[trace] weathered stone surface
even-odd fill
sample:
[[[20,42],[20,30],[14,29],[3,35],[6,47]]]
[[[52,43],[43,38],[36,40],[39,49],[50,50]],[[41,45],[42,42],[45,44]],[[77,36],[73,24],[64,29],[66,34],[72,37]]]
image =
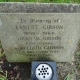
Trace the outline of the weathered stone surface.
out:
[[[17,2],[13,3],[15,2],[7,2],[9,3],[6,2],[4,3],[0,3],[0,13],[76,13],[74,12],[79,13],[80,13],[80,4],[60,4],[46,3],[31,3]]]
[[[26,13],[20,14],[22,13],[17,14],[17,13],[15,14],[11,13],[13,14],[8,13],[10,14],[3,13],[5,14],[0,14],[0,36],[3,47],[7,57],[8,61],[15,62],[27,62],[35,60],[40,60],[38,59],[45,60],[53,60],[59,62],[71,62],[77,45],[78,39],[79,41],[80,27],[80,14],[78,13],[51,13],[53,14],[49,13]]]

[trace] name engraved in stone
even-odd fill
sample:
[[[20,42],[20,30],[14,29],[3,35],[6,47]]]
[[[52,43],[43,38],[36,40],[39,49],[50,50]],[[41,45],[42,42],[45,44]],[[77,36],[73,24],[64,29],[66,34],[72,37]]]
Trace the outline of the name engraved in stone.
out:
[[[44,24],[43,29],[63,29],[63,25],[45,25]]]
[[[31,29],[37,29],[38,25],[26,25],[22,24],[24,25],[21,24],[19,25],[14,26],[16,27],[16,30],[22,29],[20,30]]]
[[[19,41],[22,40],[20,41],[27,40],[32,40],[32,37],[19,37],[18,39]]]
[[[57,36],[58,37],[43,37],[43,40],[61,40],[61,37]]]

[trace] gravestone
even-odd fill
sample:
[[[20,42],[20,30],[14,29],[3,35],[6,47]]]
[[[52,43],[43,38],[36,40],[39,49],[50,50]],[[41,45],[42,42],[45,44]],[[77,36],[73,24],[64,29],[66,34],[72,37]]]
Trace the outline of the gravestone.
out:
[[[77,43],[79,39],[80,27],[80,16],[79,16],[80,14],[78,13],[77,12],[80,12],[79,8],[80,6],[80,5],[71,5],[65,4],[67,5],[44,4],[25,4],[25,2],[23,7],[23,3],[16,3],[16,4],[11,3],[7,4],[5,3],[2,5],[0,5],[2,7],[3,5],[4,7],[2,9],[1,7],[0,19],[0,37],[2,44],[3,47],[8,61],[11,62],[30,62],[34,60],[53,60],[57,62],[71,62],[72,60],[72,58],[76,49]],[[4,6],[8,7],[8,8],[5,9]],[[71,13],[72,12],[76,12],[77,13]],[[62,12],[64,12],[66,13],[60,13]],[[69,12],[70,13],[67,13],[65,12]],[[26,12],[28,13],[23,13]],[[63,10],[62,8],[63,6]],[[17,6],[19,7],[16,7]],[[6,12],[8,13],[5,13]],[[20,13],[17,13],[18,12]],[[57,13],[54,13],[55,12]]]
[[[0,35],[2,43],[4,49],[8,60],[13,62],[14,61],[22,62],[26,61],[30,62],[29,61],[41,59],[46,60],[54,60],[58,62],[68,62],[72,61],[72,58],[74,54],[74,52],[76,48],[77,43],[79,39],[80,23],[79,25],[80,19],[79,14],[71,13],[73,14],[63,13],[56,13],[58,14],[52,13],[53,14],[47,13],[41,13],[43,14],[37,13],[32,14],[30,13],[25,13],[21,14],[21,13],[19,14],[0,14]]]

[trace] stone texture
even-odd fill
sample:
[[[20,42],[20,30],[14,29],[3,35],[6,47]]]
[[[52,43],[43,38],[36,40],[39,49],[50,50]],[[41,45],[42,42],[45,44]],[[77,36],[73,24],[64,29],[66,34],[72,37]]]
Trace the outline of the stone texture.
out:
[[[17,2],[13,3],[15,2],[7,2],[9,3],[6,2],[4,3],[0,3],[0,13],[76,13],[74,12],[79,13],[80,11],[80,4],[60,4],[46,3],[31,3]]]
[[[70,28],[66,29],[64,29],[63,31],[64,33],[64,30],[66,30],[65,36],[66,35],[64,38],[67,36],[68,37],[69,33],[68,32],[71,32],[70,35],[69,39],[68,38],[67,37],[64,41],[63,38],[61,44],[59,43],[61,46],[62,42],[63,42],[63,45],[66,41],[66,43],[65,46],[66,44],[68,45],[70,45],[72,46],[66,46],[65,53],[63,50],[62,54],[64,54],[62,55],[60,54],[57,55],[59,56],[54,57],[54,59],[50,57],[49,58],[47,54],[46,58],[49,60],[54,60],[59,62],[60,59],[60,62],[70,62],[72,61],[72,57],[75,51],[76,46],[79,36],[78,30],[79,30],[79,17],[78,18],[79,14],[77,13],[80,13],[80,4],[62,4],[46,3],[31,3],[17,2],[13,3],[15,2],[10,2],[6,3],[8,2],[2,3],[1,1],[0,6],[0,17],[1,15],[0,22],[0,37],[4,50],[5,48],[5,53],[7,54],[7,58],[9,58],[8,61],[16,62],[20,62],[24,61],[24,62],[28,61],[32,61],[33,59],[28,60],[30,59],[28,59],[30,55],[27,55],[27,57],[22,55],[14,53],[13,47],[10,47],[18,44],[17,37],[20,35],[18,34],[24,35],[22,34],[23,32],[22,30],[18,31],[14,30],[14,26],[16,25],[13,25],[17,23],[15,22],[19,19],[18,16],[14,17],[11,16],[4,13],[12,13],[12,16],[13,15],[17,15],[18,14],[13,14],[13,13],[52,13],[52,14],[55,13],[55,14],[58,13],[62,13],[58,15],[60,15],[63,16],[65,17],[65,21],[66,20],[67,20],[71,23],[67,24],[68,22],[65,23],[63,20],[63,24],[70,26]],[[78,23],[76,23],[76,26],[78,26],[78,28],[75,27],[75,25],[72,26],[72,24],[75,24],[75,22],[78,22]],[[70,19],[69,16],[65,14],[66,13],[71,13],[69,15],[70,15]],[[10,22],[7,22],[7,18],[8,20]],[[66,40],[67,40],[69,40],[67,44],[67,42]],[[77,14],[72,14],[72,13],[76,13]],[[64,16],[64,15],[65,15],[69,17]],[[60,35],[62,36],[63,33]],[[19,42],[22,43],[23,45],[23,42]],[[58,17],[62,18],[60,16]],[[62,56],[64,55],[65,56],[64,57]],[[38,24],[41,25],[43,24]],[[4,26],[5,28],[2,27]],[[66,52],[67,49],[67,54]],[[4,14],[2,14],[3,12]],[[28,14],[24,14],[26,15]],[[68,35],[66,34],[68,33]],[[19,51],[17,52],[19,53]],[[37,55],[36,57],[38,57]],[[70,58],[71,56],[71,60]],[[64,14],[62,15],[61,14],[62,14]],[[5,18],[4,16],[5,15]],[[70,30],[72,31],[69,31]],[[71,37],[73,38],[70,38]],[[25,46],[25,43],[24,44]]]
[[[23,13],[23,14],[21,13],[17,14],[19,13],[12,14],[14,13],[4,13],[0,14],[0,36],[3,47],[8,60],[8,61],[13,62],[29,62],[35,60],[53,60],[57,62],[71,62],[75,51],[76,49],[77,43],[79,39],[80,29],[80,13],[51,13],[53,14],[49,13]]]

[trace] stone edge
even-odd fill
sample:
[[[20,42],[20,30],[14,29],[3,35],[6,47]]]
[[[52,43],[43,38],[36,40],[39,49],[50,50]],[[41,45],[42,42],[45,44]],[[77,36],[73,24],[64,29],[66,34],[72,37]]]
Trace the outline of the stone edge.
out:
[[[56,3],[34,3],[20,2],[0,2],[0,13],[80,13],[80,4],[71,4],[71,3],[69,4],[65,3],[67,4],[63,3],[60,4]]]

